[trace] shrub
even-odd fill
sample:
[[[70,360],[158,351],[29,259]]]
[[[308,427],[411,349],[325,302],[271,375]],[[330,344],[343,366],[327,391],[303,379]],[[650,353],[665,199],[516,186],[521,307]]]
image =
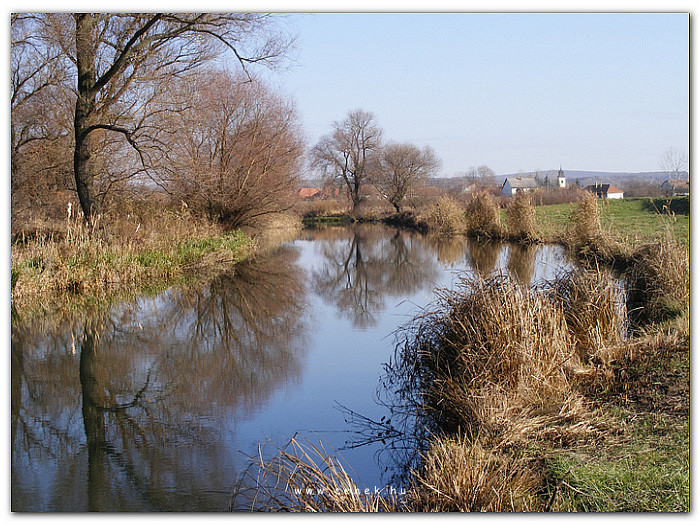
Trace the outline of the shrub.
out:
[[[670,231],[666,231],[664,238],[657,242],[641,247],[632,255],[630,268],[625,272],[628,291],[628,302],[631,318],[638,323],[662,321],[676,317],[689,308],[689,284],[690,274],[688,249],[680,245],[673,237]]]
[[[477,192],[472,197],[466,208],[466,233],[471,236],[478,238],[497,238],[501,237],[503,232],[500,220],[500,211],[493,197],[489,194],[485,192]]]
[[[537,241],[539,237],[537,232],[536,213],[532,200],[532,196],[528,193],[522,192],[518,192],[510,201],[506,209],[507,224],[508,236],[515,240],[529,242],[533,242]]]
[[[463,232],[465,227],[464,214],[463,209],[454,198],[447,196],[443,196],[427,210],[426,221],[430,230],[439,234],[451,234]]]

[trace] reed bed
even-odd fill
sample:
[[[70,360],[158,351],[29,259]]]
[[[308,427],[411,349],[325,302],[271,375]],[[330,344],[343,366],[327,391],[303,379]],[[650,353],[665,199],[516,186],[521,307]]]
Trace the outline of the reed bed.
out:
[[[482,444],[480,440],[468,441],[461,438],[447,438],[434,441],[424,457],[420,471],[415,473],[414,480],[406,495],[406,505],[412,512],[516,512],[539,511],[543,509],[543,502],[536,492],[541,483],[540,475],[524,459],[515,457],[490,446]]]
[[[656,242],[645,245],[636,251],[631,257],[631,263],[626,274],[630,315],[637,323],[655,322],[664,321],[676,317],[689,309],[690,289],[689,249],[675,240],[667,228],[663,238]]]
[[[254,458],[239,480],[230,505],[232,510],[240,510],[284,512],[391,512],[399,510],[401,506],[395,495],[360,487],[354,480],[352,470],[335,454],[329,453],[322,444],[317,445],[308,440],[300,440],[294,436],[284,447],[275,447],[275,455],[266,459],[260,446],[258,456]]]
[[[567,271],[562,277],[543,285],[542,289],[558,307],[563,314],[579,360],[585,365],[611,362],[621,350],[624,344],[629,326],[626,309],[625,294],[621,286],[610,273],[602,269],[594,271],[581,269]]]
[[[614,239],[612,235],[602,227],[599,200],[594,193],[585,191],[580,193],[579,201],[570,216],[570,222],[562,238],[563,242],[581,259],[590,261],[614,264],[625,260],[628,254],[626,245]]]
[[[423,395],[423,409],[440,430],[449,434],[477,435],[486,432],[502,432],[504,422],[509,421],[513,424],[522,417],[534,417],[552,413],[559,414],[575,404],[570,401],[575,395],[569,382],[569,369],[580,365],[577,359],[574,342],[562,310],[547,295],[530,290],[502,273],[486,279],[465,276],[457,292],[441,291],[434,309],[416,320],[408,329],[409,335],[397,360],[411,365],[402,368],[415,370],[414,385]]]

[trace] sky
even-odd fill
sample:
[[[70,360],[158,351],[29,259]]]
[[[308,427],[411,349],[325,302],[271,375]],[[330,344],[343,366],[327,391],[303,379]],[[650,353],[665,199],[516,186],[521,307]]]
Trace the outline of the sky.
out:
[[[196,8],[206,11],[271,11],[289,13],[282,26],[297,35],[296,45],[285,68],[258,71],[265,80],[296,103],[309,148],[355,108],[373,112],[387,140],[431,146],[443,162],[441,176],[458,176],[472,167],[487,165],[499,175],[552,169],[635,172],[660,170],[661,155],[671,147],[692,153],[690,138],[690,1],[588,0],[584,5],[568,1],[565,8],[600,12],[560,12],[562,3],[493,0],[489,2],[433,0],[430,4],[412,1],[356,0],[350,5],[312,0],[305,3],[277,0],[228,2],[207,0]],[[158,0],[147,3],[147,11],[167,10],[192,11],[193,4]],[[124,0],[117,5],[111,1],[100,7],[105,10],[142,11],[144,3]],[[61,7],[72,12],[94,8],[88,1]],[[39,3],[33,9],[43,11],[57,8]],[[24,6],[10,5],[10,11],[25,10]]]
[[[385,139],[433,147],[443,163],[442,176],[456,176],[474,166],[487,165],[498,174],[557,169],[634,172],[659,170],[660,157],[670,146],[689,151],[690,110],[689,105],[689,15],[682,13],[292,13],[284,24],[298,34],[292,62],[285,69],[264,73],[271,83],[295,100],[310,147],[354,108],[372,112],[384,132]]]

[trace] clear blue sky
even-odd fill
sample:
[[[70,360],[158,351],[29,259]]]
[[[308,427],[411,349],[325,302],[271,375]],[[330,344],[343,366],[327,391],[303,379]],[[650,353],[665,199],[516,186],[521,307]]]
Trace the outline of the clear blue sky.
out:
[[[354,13],[295,14],[286,21],[298,34],[295,64],[288,70],[271,75],[277,85],[296,100],[310,146],[329,130],[333,120],[342,120],[351,109],[360,108],[374,113],[388,139],[432,146],[443,161],[443,175],[452,176],[484,163],[500,174],[539,169],[565,169],[633,172],[658,170],[660,156],[671,146],[689,151],[689,20],[688,14],[587,13],[433,13]]]

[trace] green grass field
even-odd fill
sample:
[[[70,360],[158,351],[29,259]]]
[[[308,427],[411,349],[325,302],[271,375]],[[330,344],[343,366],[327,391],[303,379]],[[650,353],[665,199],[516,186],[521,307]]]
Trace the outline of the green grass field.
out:
[[[684,245],[689,245],[689,205],[687,197],[673,199],[670,203],[671,210],[676,210],[675,213],[666,213],[664,209],[665,199],[632,198],[618,200],[600,201],[602,226],[614,237],[624,241],[633,246],[648,242],[662,235],[666,228],[670,227],[676,239]],[[540,206],[536,208],[538,228],[539,232],[547,239],[556,239],[564,232],[569,222],[569,216],[576,204],[557,204],[553,205]]]

